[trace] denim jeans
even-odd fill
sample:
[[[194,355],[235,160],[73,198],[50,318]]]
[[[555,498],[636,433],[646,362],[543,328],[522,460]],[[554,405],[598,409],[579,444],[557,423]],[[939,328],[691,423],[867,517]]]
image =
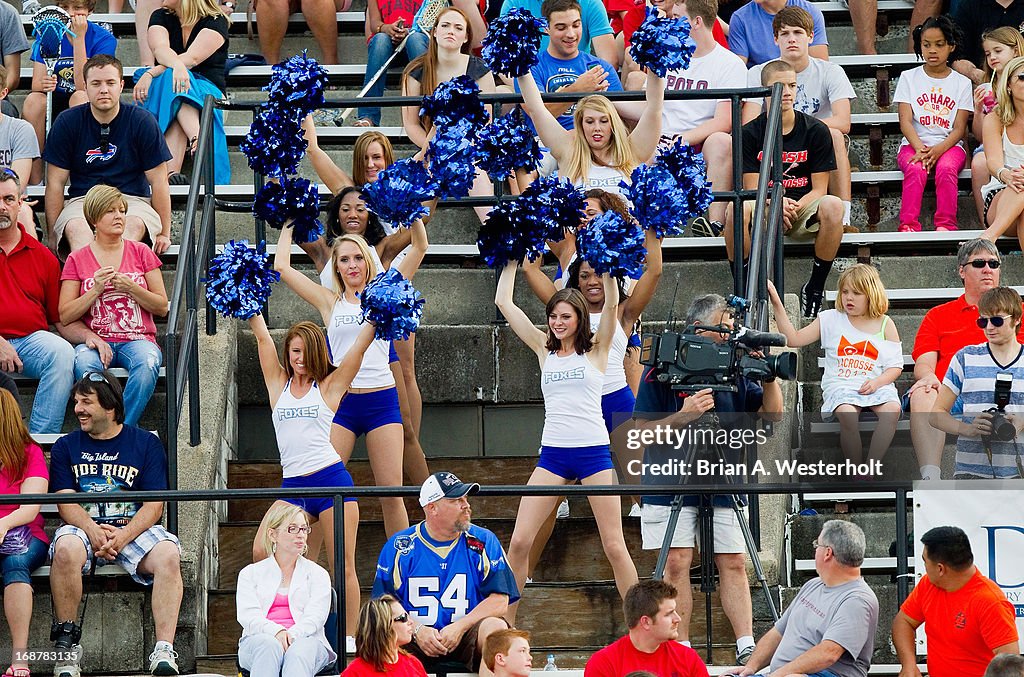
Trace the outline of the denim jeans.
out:
[[[29,432],[35,434],[60,433],[63,425],[65,412],[74,378],[75,351],[65,339],[50,331],[40,330],[24,337],[8,339],[17,352],[23,364],[24,375],[40,380],[35,395],[29,425]]]
[[[378,33],[371,38],[367,46],[368,52],[364,87],[384,64],[397,46],[393,44],[389,36],[383,33]],[[427,51],[429,36],[417,31],[409,33],[409,37],[404,49],[407,61],[411,61]],[[375,126],[380,125],[381,111],[380,107],[359,108],[357,117],[371,120]],[[383,74],[366,94],[367,97],[380,97],[384,95],[385,89],[386,74]]]
[[[113,354],[110,366],[124,368],[129,372],[126,386],[124,390],[125,423],[132,426],[137,424],[155,388],[162,362],[162,353],[158,345],[148,340],[136,340],[128,342],[110,343]],[[103,370],[102,364],[97,352],[83,344],[76,347],[74,369],[76,378],[81,379],[86,372]]]
[[[276,637],[268,634],[246,635],[240,640],[238,661],[241,667],[250,671],[250,677],[312,677],[330,662],[330,654],[317,638],[309,636],[295,639],[285,653]]]
[[[37,537],[32,537],[26,551],[20,554],[0,555],[0,571],[2,575],[4,587],[16,583],[23,583],[31,585],[31,573],[45,563],[48,550],[48,544]]]

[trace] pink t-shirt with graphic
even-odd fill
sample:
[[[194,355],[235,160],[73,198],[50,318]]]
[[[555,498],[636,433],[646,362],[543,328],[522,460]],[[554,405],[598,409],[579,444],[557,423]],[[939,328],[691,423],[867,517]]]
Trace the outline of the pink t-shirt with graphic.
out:
[[[49,473],[41,447],[31,442],[25,449],[26,463],[22,478],[14,479],[8,476],[7,468],[0,469],[0,494],[7,495],[21,494],[21,486],[25,478],[32,477],[38,477],[49,480]],[[42,514],[37,514],[33,521],[28,524],[33,535],[48,544],[49,540],[43,528],[44,520]],[[0,505],[0,518],[4,518],[20,507],[20,505]]]
[[[107,342],[121,343],[136,340],[146,340],[156,343],[156,329],[153,315],[139,305],[131,295],[108,286],[82,318],[89,328]],[[143,288],[148,289],[145,274],[160,267],[161,262],[154,252],[144,244],[124,239],[124,249],[119,272],[124,273]],[[76,280],[81,282],[81,294],[88,293],[94,286],[94,274],[101,267],[90,246],[71,253],[62,272],[61,280]]]

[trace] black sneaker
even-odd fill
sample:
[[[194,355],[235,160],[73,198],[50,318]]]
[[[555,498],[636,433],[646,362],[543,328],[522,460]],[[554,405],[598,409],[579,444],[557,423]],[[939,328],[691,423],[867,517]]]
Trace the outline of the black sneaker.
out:
[[[805,283],[802,287],[799,295],[801,312],[803,317],[809,319],[813,319],[817,317],[821,310],[823,301],[823,291],[812,292],[808,290],[808,283]]]
[[[720,237],[724,229],[724,224],[716,221],[710,221],[706,218],[702,216],[696,218],[691,222],[690,231],[692,237]]]

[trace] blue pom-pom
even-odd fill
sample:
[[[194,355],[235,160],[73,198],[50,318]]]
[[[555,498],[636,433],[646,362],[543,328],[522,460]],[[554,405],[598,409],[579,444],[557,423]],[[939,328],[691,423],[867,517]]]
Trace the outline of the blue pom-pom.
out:
[[[284,106],[300,120],[325,102],[324,93],[328,83],[327,71],[314,59],[309,57],[304,50],[301,55],[296,55],[285,61],[274,66],[270,83],[262,89],[268,92],[270,103]]]
[[[639,67],[649,69],[660,77],[664,77],[669,70],[686,70],[697,45],[690,36],[690,22],[684,17],[674,18],[659,18],[656,9],[648,6],[645,20],[633,34],[631,38],[630,55]]]
[[[239,148],[247,157],[250,168],[267,176],[275,178],[297,173],[299,164],[308,145],[300,125],[300,120],[276,106],[263,106],[256,116],[245,139],[240,143]]]
[[[609,210],[596,218],[585,228],[580,229],[576,236],[577,251],[580,257],[589,263],[596,273],[601,274],[608,273],[616,277],[630,277],[636,279],[643,275],[643,262],[646,256],[643,232],[635,222],[627,222],[617,211]]]
[[[556,241],[563,239],[566,231],[575,231],[584,219],[586,203],[584,193],[567,180],[554,176],[540,177],[525,189],[519,199],[524,203],[523,210],[533,219],[544,225],[537,228],[544,233],[544,239]]]
[[[323,224],[319,221],[319,207],[320,199],[317,186],[305,179],[297,177],[286,177],[277,182],[267,182],[255,196],[253,212],[256,217],[264,220],[273,228],[280,228],[291,218],[294,231],[293,238],[296,243],[307,243],[316,241],[324,232]]]
[[[474,80],[467,75],[461,75],[439,84],[432,94],[423,97],[420,116],[429,116],[436,127],[445,128],[461,120],[465,120],[471,123],[474,137],[477,129],[487,124],[489,117],[486,109],[479,97],[480,89]]]
[[[502,15],[490,22],[487,34],[483,39],[482,58],[492,71],[517,77],[528,74],[533,66],[537,64],[542,35],[546,27],[546,22],[532,15],[524,9],[519,8]]]
[[[658,156],[657,163],[664,166],[670,172],[685,195],[685,199],[676,207],[680,212],[680,219],[684,224],[691,219],[704,213],[710,206],[713,200],[711,181],[708,181],[706,164],[702,154],[678,138],[670,147]]]
[[[468,196],[476,175],[476,163],[480,155],[471,137],[473,122],[463,119],[450,126],[441,128],[435,134],[428,147],[428,154],[430,158],[430,174],[438,185],[437,196],[442,199],[458,199]]]
[[[398,226],[408,227],[417,219],[428,214],[430,210],[421,203],[435,199],[439,187],[422,163],[411,158],[407,158],[396,162],[379,173],[377,181],[365,184],[362,190],[369,209],[383,222]]]
[[[534,133],[526,123],[522,110],[518,106],[479,132],[477,138],[477,146],[482,154],[478,164],[493,180],[500,181],[506,179],[515,169],[522,168],[533,172],[543,157]]]
[[[375,324],[375,338],[385,340],[404,340],[417,330],[421,319],[424,302],[423,297],[402,274],[398,268],[391,268],[379,274],[367,284],[361,296],[363,319]]]
[[[477,245],[482,259],[486,265],[492,268],[501,268],[510,260],[520,261],[530,252],[530,260],[534,260],[536,256],[543,253],[544,239],[542,234],[538,237],[523,232],[522,226],[536,223],[531,219],[523,219],[522,204],[518,198],[516,200],[504,201],[492,208],[478,232]],[[537,239],[541,243],[537,252]],[[527,242],[527,238],[532,240],[532,244]]]
[[[232,240],[225,245],[222,252],[210,260],[209,277],[205,280],[207,302],[220,313],[229,317],[248,319],[259,313],[266,304],[271,294],[271,284],[279,280],[281,276],[268,265],[268,256],[265,251],[265,242],[260,242],[256,248],[250,248],[247,240],[236,241]]]
[[[657,237],[673,236],[681,234],[688,218],[684,212],[687,200],[685,191],[680,187],[675,178],[663,164],[639,165],[631,174],[631,184],[620,182],[620,193],[631,202],[630,211],[643,229],[653,229]]]

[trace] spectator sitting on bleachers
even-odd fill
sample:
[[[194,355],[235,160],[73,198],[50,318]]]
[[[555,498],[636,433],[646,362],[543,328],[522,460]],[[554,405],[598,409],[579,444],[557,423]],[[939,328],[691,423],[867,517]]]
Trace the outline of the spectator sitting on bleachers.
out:
[[[753,0],[734,12],[730,21],[728,37],[730,49],[742,59],[749,67],[780,58],[780,47],[774,40],[772,25],[774,16],[785,7],[801,7],[811,14],[813,22],[813,37],[809,50],[811,56],[821,59],[829,59],[828,42],[823,13],[810,0]]]
[[[148,31],[149,44],[157,65],[135,73],[134,101],[155,115],[173,158],[168,162],[169,182],[173,185],[188,185],[189,179],[180,171],[187,156],[193,156],[197,147],[200,128],[200,113],[207,95],[223,100],[226,89],[225,63],[229,44],[228,33],[230,20],[223,14],[216,0],[165,0],[164,6],[152,14]],[[223,125],[223,111],[215,109],[211,141],[214,146],[214,177],[217,184],[230,183],[231,171]]]
[[[879,612],[878,598],[862,577],[860,567],[864,560],[865,535],[859,526],[849,521],[829,520],[823,525],[818,537],[813,543],[817,577],[804,584],[775,626],[762,637],[746,666],[731,673],[740,677],[748,677],[768,665],[772,675],[867,676],[871,664]]]
[[[56,4],[71,15],[70,28],[74,35],[73,39],[66,36],[61,40],[60,57],[55,64],[53,74],[49,75],[44,61],[38,51],[38,41],[34,45],[31,59],[33,70],[31,91],[26,95],[23,106],[23,117],[33,127],[37,140],[38,150],[45,147],[47,107],[47,92],[53,92],[52,101],[51,120],[69,107],[88,103],[84,79],[83,66],[88,59],[97,54],[115,55],[117,44],[116,38],[105,28],[88,20],[88,16],[95,10],[96,0],[61,0]],[[32,165],[32,184],[38,184],[44,175],[42,161],[37,159]]]
[[[416,622],[411,615],[395,597],[387,593],[367,601],[360,611],[356,634],[356,646],[355,657],[342,672],[343,677],[367,677],[380,676],[403,677],[427,677],[422,662],[404,648],[412,642]]]
[[[1000,285],[1000,253],[992,242],[982,239],[973,239],[961,245],[957,255],[958,273],[964,283],[964,294],[955,300],[934,307],[925,314],[916,335],[912,356],[915,361],[914,372],[915,382],[903,397],[903,409],[911,412],[911,436],[923,480],[940,479],[940,462],[945,441],[945,433],[932,427],[927,417],[933,410],[951,359],[961,348],[985,342],[985,334],[976,323],[979,317],[977,304],[984,293]],[[954,416],[963,412],[963,400],[954,403],[952,410]]]
[[[984,332],[987,342],[962,348],[952,357],[930,417],[933,426],[949,434],[958,435],[954,479],[1021,478],[1020,445],[1024,443],[1024,436],[1014,419],[1024,413],[1024,366],[1019,359],[1024,348],[1016,336],[1021,328],[1022,312],[1020,294],[1007,287],[998,287],[984,293],[978,303],[978,325]],[[995,430],[996,392],[1006,376],[1011,378],[1009,401],[1003,408],[1010,419],[1010,430]],[[962,415],[954,417],[949,413],[958,399],[962,401]]]
[[[1009,654],[1001,654],[994,657],[984,673],[984,677],[1024,677],[1024,656]]]
[[[1018,237],[1019,241],[1024,242],[1024,83],[1019,79],[1024,72],[1024,58],[1016,57],[1007,64],[996,88],[997,105],[992,115],[987,116],[984,123],[984,138],[987,142],[985,156],[992,178],[981,190],[985,207],[983,224],[989,226],[981,236],[994,242],[1004,234]]]
[[[171,208],[167,166],[172,157],[154,115],[139,107],[120,103],[120,96],[124,86],[121,62],[115,58],[102,54],[90,58],[83,68],[89,104],[72,108],[60,114],[54,122],[42,157],[47,163],[45,206],[50,248],[56,252],[65,238],[70,251],[83,248],[93,241],[93,234],[83,215],[84,194],[94,185],[102,183],[118,188],[125,194],[129,209],[126,219],[124,237],[137,241],[149,240],[155,253],[160,255],[170,247]],[[69,201],[64,199],[64,187],[70,178]]]
[[[927,639],[927,672],[930,677],[982,677],[994,655],[1020,653],[1014,608],[998,585],[983,575],[975,565],[970,541],[964,531],[953,525],[932,528],[922,536],[922,556],[925,572],[902,605],[892,624],[892,641],[901,666],[900,677],[922,677],[917,665],[915,631],[923,622]]]
[[[470,47],[473,41],[472,27],[465,12],[455,7],[449,7],[440,13],[431,35],[427,52],[413,60],[404,71],[402,81],[402,96],[431,96],[438,85],[453,78],[465,75],[474,80],[482,93],[493,93],[495,89],[494,78],[489,68],[482,60],[471,53]],[[430,117],[419,115],[420,105],[402,107],[403,126],[410,140],[420,148],[422,152],[426,151],[433,126]],[[470,196],[493,196],[493,185],[484,171],[477,168],[475,180],[470,189]],[[490,207],[476,207],[475,210],[481,222],[486,220]]]
[[[922,228],[920,221],[921,203],[929,174],[934,176],[936,201],[934,225],[936,231],[957,231],[958,174],[965,164],[967,151],[964,145],[969,115],[973,109],[972,83],[950,67],[959,45],[959,31],[947,16],[926,20],[913,30],[916,55],[926,61],[923,65],[907,71],[900,76],[893,99],[898,104],[900,128],[904,136],[897,157],[897,162],[904,176],[899,217],[899,232],[920,232]]]
[[[4,66],[7,70],[6,78],[0,84],[6,87],[9,92],[17,91],[20,83],[22,53],[28,50],[30,46],[26,36],[25,29],[17,10],[9,3],[0,3],[0,54]],[[17,109],[9,99],[4,99],[0,104],[0,110],[6,115],[13,117],[20,117]]]
[[[8,169],[0,169],[0,247],[5,255],[0,258],[0,300],[4,305],[4,312],[0,314],[0,371],[18,372],[40,380],[34,398],[29,430],[34,434],[59,433],[63,424],[68,395],[72,387],[75,352],[71,344],[85,343],[91,347],[101,347],[105,344],[80,321],[67,326],[60,323],[59,310],[60,264],[51,252],[41,243],[25,234],[25,225],[18,222],[22,190],[16,174]],[[51,324],[57,329],[56,335],[48,330]],[[107,348],[104,356],[109,360],[110,354]]]
[[[288,20],[291,13],[301,12],[309,29],[320,51],[320,64],[338,64],[338,25],[336,13],[348,10],[352,0],[254,0],[249,8],[250,12],[255,10],[261,51],[267,63],[276,64],[281,60],[281,48],[288,26]],[[371,13],[367,11],[367,24],[369,27]]]
[[[976,0],[962,2],[951,11],[952,21],[958,28],[962,36],[961,49],[953,66],[961,74],[969,78],[975,86],[984,83],[985,73],[979,66],[984,59],[982,44],[982,37],[985,32],[999,27],[1006,26],[1018,28],[1024,24],[1024,0]]]
[[[985,185],[993,178],[988,166],[983,143],[984,120],[997,108],[997,98],[995,89],[999,84],[999,79],[1006,65],[1013,59],[1024,55],[1024,36],[1014,27],[1001,27],[984,34],[982,42],[985,58],[984,69],[985,81],[974,88],[974,112],[971,124],[972,133],[979,144],[974,151],[970,167],[971,171],[972,189],[980,221],[983,227],[988,226],[986,219]]]
[[[621,49],[617,44],[604,6],[600,0],[580,0],[581,26],[577,45],[579,50],[590,53],[607,63],[617,70],[622,61]],[[535,17],[543,18],[542,0],[504,0],[501,11],[503,15],[517,8],[526,10]],[[543,35],[541,43],[541,52],[547,50],[551,38],[547,35]]]
[[[421,487],[419,499],[425,518],[421,523],[389,536],[379,555],[371,596],[393,595],[410,614],[415,624],[409,649],[432,673],[440,664],[461,663],[467,671],[479,671],[480,677],[491,677],[490,670],[481,662],[484,643],[489,635],[509,626],[503,617],[510,603],[518,601],[519,592],[505,553],[496,535],[487,529],[471,524],[471,510],[467,496],[480,490],[477,483],[464,483],[451,472],[436,472]]]
[[[825,367],[821,384],[823,395],[822,416],[837,418],[840,425],[840,445],[847,459],[860,464],[864,459],[859,423],[861,411],[870,410],[878,416],[878,423],[873,433],[867,457],[868,461],[881,460],[887,452],[895,432],[901,409],[899,395],[893,382],[902,374],[903,363],[902,348],[896,326],[886,314],[889,303],[877,269],[867,264],[856,264],[839,275],[836,309],[822,311],[815,320],[798,330],[791,324],[782,299],[770,280],[768,288],[779,330],[787,337],[787,345],[796,348],[820,342],[825,355]],[[855,347],[856,353],[848,353],[851,346]]]
[[[792,239],[814,240],[814,254],[811,275],[799,292],[802,317],[815,318],[821,309],[826,281],[842,239],[842,222],[843,205],[839,198],[826,194],[831,170],[835,170],[835,154],[830,133],[824,123],[793,108],[797,88],[796,73],[791,64],[778,60],[765,65],[761,73],[761,86],[770,87],[777,82],[783,85],[781,100],[775,105],[770,97],[766,98],[766,109],[778,104],[782,107],[781,122],[785,193],[782,210],[784,232]],[[743,127],[742,147],[744,189],[757,189],[768,115],[767,110]],[[739,254],[744,262],[748,259],[751,240],[749,231],[754,202],[746,201],[742,221],[745,235],[741,252],[735,253],[731,219],[723,233],[729,262]]]
[[[628,591],[623,602],[623,611],[628,633],[613,643],[594,653],[586,664],[583,677],[620,677],[634,671],[647,671],[659,677],[708,677],[707,668],[693,649],[677,641],[680,617],[676,610],[677,588],[663,580],[647,579],[634,584]]]
[[[238,575],[236,598],[236,617],[243,630],[238,651],[239,666],[255,677],[312,677],[337,658],[325,635],[324,627],[331,609],[331,576],[314,561],[305,557],[310,527],[303,508],[289,503],[275,502],[263,519],[268,528],[262,533],[264,558],[243,568]]]
[[[852,197],[851,168],[848,152],[848,136],[851,126],[851,104],[856,94],[842,67],[828,61],[809,56],[809,46],[813,40],[813,19],[805,9],[790,6],[782,9],[775,17],[772,24],[776,42],[781,52],[780,59],[792,65],[797,73],[797,89],[794,102],[794,109],[818,119],[829,128],[835,153],[836,169],[830,174],[829,193],[840,198],[844,205],[843,220],[844,232],[858,232],[851,224],[851,201]],[[744,103],[743,114],[744,124],[753,119],[761,112],[763,100],[749,99]],[[763,65],[756,65],[748,71],[747,86],[756,87],[760,85],[760,75]]]
[[[366,23],[367,52],[366,67],[363,86],[367,85],[405,38],[404,58],[409,62],[427,52],[430,37],[413,25],[415,16],[423,4],[423,0],[409,0],[402,2],[395,0],[367,0]],[[359,127],[380,126],[381,110],[379,106],[364,106],[359,108],[354,126]],[[366,93],[366,97],[382,97],[385,93],[387,74],[383,73]],[[397,58],[402,59],[401,53]]]
[[[491,670],[495,677],[530,677],[532,664],[529,641],[530,637],[529,633],[523,630],[515,629],[499,630],[490,635],[484,644],[483,659],[486,666]]]
[[[88,372],[96,372],[108,367],[122,367],[129,371],[124,393],[126,425],[137,425],[155,389],[163,356],[156,338],[155,316],[165,317],[168,312],[168,299],[158,257],[144,244],[123,238],[128,203],[121,192],[109,186],[95,185],[85,196],[83,212],[88,224],[95,232],[95,239],[91,244],[72,253],[67,260],[61,276],[60,315],[65,324],[82,319],[106,345],[91,347],[83,344],[76,347],[75,376],[79,380]],[[101,358],[101,347],[113,355],[108,361]]]
[[[11,548],[0,554],[0,567],[3,579],[4,610],[11,635],[13,654],[11,666],[6,675],[13,677],[30,677],[26,655],[33,600],[31,573],[45,562],[49,540],[43,528],[44,522],[38,505],[9,505],[0,506],[0,540]],[[0,388],[0,464],[0,495],[25,494],[43,494],[47,492],[49,474],[43,452],[30,436],[22,421],[20,409],[14,395]]]
[[[8,167],[16,173],[22,186],[28,187],[34,164],[39,161],[40,155],[38,144],[30,124],[24,120],[0,113],[0,167]],[[26,233],[33,238],[37,237],[32,209],[23,198],[17,221],[26,225]],[[6,68],[0,65],[0,82],[4,82]],[[7,89],[1,89],[0,98],[5,101],[8,94]]]
[[[117,563],[139,584],[154,587],[152,600],[156,645],[150,656],[150,673],[158,675],[178,675],[173,644],[183,589],[180,568],[180,549],[177,537],[159,524],[165,505],[161,502],[133,502],[125,492],[168,489],[166,456],[158,436],[124,423],[124,406],[120,385],[108,372],[90,372],[73,387],[74,410],[81,428],[59,439],[51,450],[51,490],[57,493],[93,492],[116,500],[107,502],[59,504],[60,515],[65,524],[57,530],[51,548],[50,587],[53,595],[55,648],[66,656],[81,635],[81,626],[76,623],[82,589],[82,577],[93,565]],[[77,660],[58,662],[53,673],[57,677],[79,677]]]

